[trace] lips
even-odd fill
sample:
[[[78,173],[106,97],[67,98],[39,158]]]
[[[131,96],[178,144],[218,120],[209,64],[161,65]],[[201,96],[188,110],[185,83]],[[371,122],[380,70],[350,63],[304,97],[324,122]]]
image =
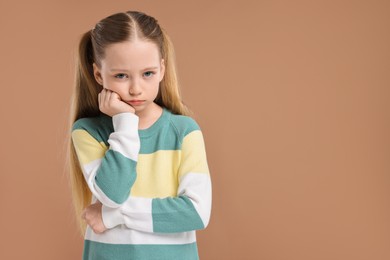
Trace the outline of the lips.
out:
[[[129,101],[126,102],[129,103],[132,105],[138,105],[142,104],[145,100],[131,100]]]

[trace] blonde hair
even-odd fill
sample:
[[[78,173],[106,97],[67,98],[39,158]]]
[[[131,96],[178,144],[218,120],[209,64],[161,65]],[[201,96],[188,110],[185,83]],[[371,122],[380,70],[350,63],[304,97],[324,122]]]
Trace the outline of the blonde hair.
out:
[[[110,44],[128,41],[137,37],[154,43],[158,46],[161,56],[164,60],[165,64],[165,71],[164,76],[160,84],[158,94],[154,102],[163,107],[168,108],[173,114],[187,115],[191,115],[191,112],[182,101],[180,93],[176,70],[174,49],[171,41],[165,30],[160,27],[156,19],[141,12],[133,11],[127,11],[129,12],[117,13],[107,17],[98,22],[93,29],[83,34],[80,40],[78,51],[74,89],[71,108],[70,123],[70,131],[75,121],[81,118],[98,116],[100,112],[98,104],[98,93],[102,91],[102,86],[97,83],[94,77],[92,64],[95,62],[98,67],[105,54],[104,50]],[[86,224],[81,218],[81,213],[84,208],[90,205],[91,201],[92,195],[84,178],[71,138],[69,144],[70,182],[74,207],[77,221],[79,225],[81,233],[84,234],[86,228]]]

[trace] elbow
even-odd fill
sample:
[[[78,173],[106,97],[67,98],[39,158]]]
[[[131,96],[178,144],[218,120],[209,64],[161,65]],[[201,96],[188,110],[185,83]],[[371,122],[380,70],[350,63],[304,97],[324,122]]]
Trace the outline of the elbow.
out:
[[[203,228],[201,229],[207,229],[205,228],[209,225],[211,214],[211,207],[210,209],[204,210],[204,211],[201,217],[203,224]]]
[[[198,196],[200,195],[195,195],[193,194],[190,199],[192,203],[197,214],[198,221],[199,220],[201,220],[197,223],[202,223],[200,228],[198,229],[204,229],[209,225],[211,214],[212,204],[211,200],[211,196],[203,197]]]
[[[211,214],[211,201],[198,201],[198,203],[194,203],[194,204],[197,214],[198,219],[200,220],[199,223],[202,223],[200,228],[198,228],[199,230],[204,229],[209,225]]]

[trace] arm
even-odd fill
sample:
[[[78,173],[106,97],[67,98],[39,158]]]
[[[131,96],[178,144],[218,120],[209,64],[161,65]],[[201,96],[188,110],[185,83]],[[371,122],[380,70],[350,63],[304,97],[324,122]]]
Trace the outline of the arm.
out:
[[[108,142],[111,146],[107,148],[104,143],[97,140],[84,128],[74,127],[72,131],[72,141],[83,173],[88,186],[94,196],[104,205],[114,208],[119,207],[128,197],[132,186],[136,177],[136,167],[140,146],[140,142],[138,134],[138,116],[130,112],[113,115],[112,119],[114,130],[109,136]]]
[[[157,198],[142,198],[130,196],[126,202],[119,208],[112,208],[102,205],[102,216],[104,224],[108,229],[120,224],[124,224],[131,229],[147,232],[170,233],[182,232],[201,229],[205,228],[208,224],[211,210],[211,181],[208,168],[203,138],[202,134],[200,130],[195,130],[188,134],[183,140],[182,149],[181,164],[179,170],[179,183],[177,197]]]

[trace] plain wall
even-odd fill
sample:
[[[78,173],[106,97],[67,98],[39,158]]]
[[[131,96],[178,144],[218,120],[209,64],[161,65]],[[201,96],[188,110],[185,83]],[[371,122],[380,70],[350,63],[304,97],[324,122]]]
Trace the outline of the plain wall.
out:
[[[104,1],[100,0],[68,1],[0,1],[0,32],[1,140],[0,161],[0,259],[81,259],[83,242],[74,219],[65,161],[69,106],[73,86],[74,54],[81,34],[90,29],[102,18],[120,11],[141,10],[157,18],[170,35],[176,48],[177,62],[184,101],[191,107],[204,133],[208,158],[213,184],[213,208],[211,221],[208,228],[197,233],[201,260],[225,259],[308,260],[332,259],[337,260],[390,259],[390,159],[390,47],[390,2],[373,0],[359,1],[170,1]]]

